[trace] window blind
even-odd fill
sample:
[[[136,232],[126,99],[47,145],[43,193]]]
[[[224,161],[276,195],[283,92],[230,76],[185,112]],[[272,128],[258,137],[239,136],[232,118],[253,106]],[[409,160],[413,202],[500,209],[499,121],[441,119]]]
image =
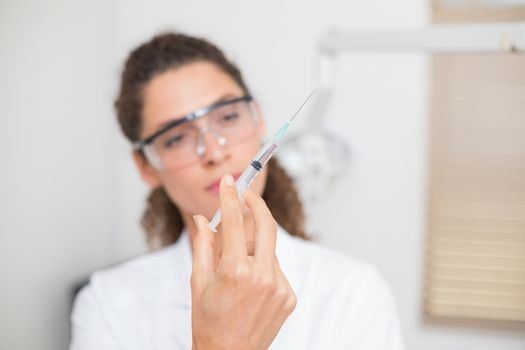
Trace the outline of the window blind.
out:
[[[430,146],[427,261],[425,299],[425,310],[429,315],[480,319],[525,321],[525,55],[496,54],[492,55],[445,55],[433,57],[432,107]]]

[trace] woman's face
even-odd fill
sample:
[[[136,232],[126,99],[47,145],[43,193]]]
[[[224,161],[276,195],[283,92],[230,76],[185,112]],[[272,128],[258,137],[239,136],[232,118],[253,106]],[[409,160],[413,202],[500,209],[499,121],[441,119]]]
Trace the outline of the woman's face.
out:
[[[207,133],[204,138],[205,152],[198,162],[177,170],[157,170],[136,154],[135,159],[144,179],[153,187],[163,186],[173,202],[178,206],[185,221],[195,214],[201,214],[210,219],[219,207],[218,186],[222,176],[229,173],[237,178],[248,165],[259,149],[266,130],[262,119],[259,115],[259,122],[254,133],[243,141],[231,146],[227,144],[222,147],[211,133]],[[141,138],[151,135],[163,124],[170,120],[177,119],[200,108],[208,106],[218,101],[243,96],[244,92],[232,78],[212,63],[203,61],[187,64],[160,74],[152,79],[145,87],[143,97],[143,127],[141,133]],[[250,187],[258,194],[262,194],[266,178],[266,169],[261,173]],[[206,126],[206,117],[193,122],[203,130]]]

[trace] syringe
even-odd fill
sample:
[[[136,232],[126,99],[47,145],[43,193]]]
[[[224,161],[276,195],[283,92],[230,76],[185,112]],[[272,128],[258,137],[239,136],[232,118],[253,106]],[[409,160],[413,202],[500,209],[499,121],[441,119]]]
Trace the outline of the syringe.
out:
[[[276,133],[272,138],[266,141],[254,158],[238,179],[235,184],[239,198],[241,197],[254,180],[261,170],[267,163],[275,153],[279,145],[280,141],[286,133],[288,128],[296,116],[301,110],[315,92],[314,89],[308,97],[294,114]],[[221,210],[219,209],[215,214],[209,223],[209,227],[213,232],[217,232],[216,229],[221,220]]]

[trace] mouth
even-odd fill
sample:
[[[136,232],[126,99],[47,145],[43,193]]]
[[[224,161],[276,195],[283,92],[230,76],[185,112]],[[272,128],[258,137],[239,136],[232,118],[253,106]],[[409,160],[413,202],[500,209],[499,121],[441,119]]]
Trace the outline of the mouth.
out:
[[[217,196],[219,195],[220,183],[222,177],[215,180],[209,185],[205,188],[206,191],[212,194]],[[235,182],[241,175],[241,173],[233,173],[232,176]]]

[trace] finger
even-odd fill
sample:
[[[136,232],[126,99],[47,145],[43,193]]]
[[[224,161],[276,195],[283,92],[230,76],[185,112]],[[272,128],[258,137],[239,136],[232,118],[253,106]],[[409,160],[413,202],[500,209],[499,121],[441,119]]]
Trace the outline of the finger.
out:
[[[214,270],[213,261],[214,234],[208,229],[208,221],[203,215],[195,215],[193,218],[197,228],[197,233],[193,241],[193,269],[192,273],[195,277],[202,276],[206,276],[212,274]]]
[[[233,179],[231,175],[225,175],[222,179],[220,185],[221,219],[221,227],[223,250],[222,259],[232,259],[236,260],[247,256],[244,229],[244,224],[238,196]]]
[[[292,290],[293,291],[289,282],[281,268],[279,263],[278,260],[277,256],[274,256],[274,264],[273,264],[275,271],[275,275],[279,277],[276,277],[285,285],[288,290]]]
[[[247,241],[246,243],[247,255],[250,256],[254,256],[255,252],[255,246],[253,241]]]
[[[283,285],[283,286],[287,292],[287,297],[284,304],[282,309],[286,314],[290,314],[294,310],[297,303],[297,298],[288,280],[281,269],[278,260],[276,256],[274,263],[275,274],[279,285]]]
[[[255,227],[255,235],[254,239],[255,245],[255,254],[256,260],[260,261],[262,264],[270,266],[275,256],[277,229],[277,224],[270,211],[263,199],[252,191],[247,190],[244,195],[245,202],[252,214]]]

